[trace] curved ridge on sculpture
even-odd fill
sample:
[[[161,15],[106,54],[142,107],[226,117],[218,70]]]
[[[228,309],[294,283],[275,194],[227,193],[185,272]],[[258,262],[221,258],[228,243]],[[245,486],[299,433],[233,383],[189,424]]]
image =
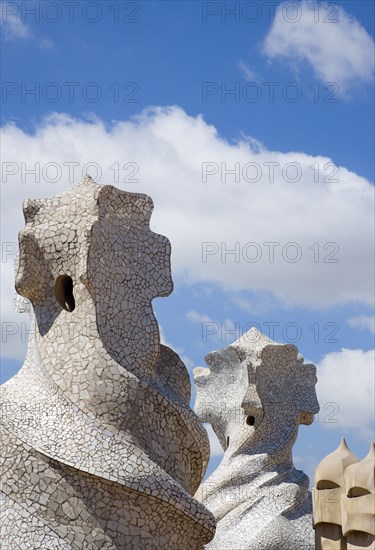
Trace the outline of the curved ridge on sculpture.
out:
[[[195,496],[214,514],[217,521],[217,530],[214,538],[205,548],[212,550],[278,550],[284,548],[290,550],[314,548],[314,535],[311,518],[312,507],[308,476],[293,467],[292,448],[297,436],[299,424],[311,424],[314,415],[319,409],[315,391],[316,370],[313,365],[305,364],[296,347],[289,344],[277,344],[253,328],[232,344],[222,350],[209,353],[206,357],[208,368],[198,368],[194,370],[194,378],[197,389],[195,410],[202,421],[211,424],[225,452],[222,463],[201,486]]]
[[[26,226],[19,236],[20,253],[16,281],[16,291],[25,298],[20,307],[29,310],[32,325],[27,358],[20,372],[1,387],[3,404],[2,435],[6,451],[3,466],[6,541],[14,545],[30,536],[36,548],[48,541],[48,548],[186,548],[186,536],[199,549],[212,538],[215,524],[212,515],[192,497],[204,474],[209,457],[209,444],[204,428],[189,407],[190,383],[186,368],[176,353],[160,343],[159,329],[151,305],[152,298],[169,295],[173,287],[170,271],[170,244],[167,238],[151,231],[149,225],[153,205],[149,196],[121,191],[111,186],[100,186],[88,176],[69,191],[47,199],[24,201]],[[15,536],[8,527],[13,514],[22,527]],[[30,532],[30,522],[35,526],[35,533]],[[51,487],[45,480],[54,479]]]

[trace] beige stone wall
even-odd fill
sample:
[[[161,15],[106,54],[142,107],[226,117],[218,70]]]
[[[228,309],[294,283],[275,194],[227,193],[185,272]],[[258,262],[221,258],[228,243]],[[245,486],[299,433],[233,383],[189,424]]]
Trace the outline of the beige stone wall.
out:
[[[316,550],[347,550],[362,549],[375,550],[375,448],[373,443],[368,454],[361,462],[349,449],[343,437],[338,449],[324,458],[317,468],[315,474],[315,485],[313,493],[313,516],[316,546]]]

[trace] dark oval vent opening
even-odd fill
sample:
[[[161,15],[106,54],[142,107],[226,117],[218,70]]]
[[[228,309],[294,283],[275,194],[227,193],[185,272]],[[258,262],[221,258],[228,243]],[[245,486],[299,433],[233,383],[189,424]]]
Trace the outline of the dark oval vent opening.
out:
[[[247,425],[253,426],[255,423],[255,417],[253,416],[247,416],[246,421]]]
[[[372,494],[367,489],[359,487],[354,487],[350,489],[347,494],[348,498],[354,498],[369,495],[367,494]]]
[[[71,313],[75,308],[75,301],[73,291],[73,282],[72,278],[68,275],[61,275],[56,279],[55,288],[55,295],[58,302],[63,309]]]
[[[333,489],[339,488],[339,485],[336,483],[332,481],[328,480],[319,480],[316,485],[316,489],[318,490],[322,490]]]

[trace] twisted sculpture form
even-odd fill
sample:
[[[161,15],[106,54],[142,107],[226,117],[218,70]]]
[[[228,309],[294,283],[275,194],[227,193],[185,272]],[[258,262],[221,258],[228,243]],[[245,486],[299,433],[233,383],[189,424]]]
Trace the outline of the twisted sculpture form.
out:
[[[319,408],[315,392],[316,370],[313,365],[303,364],[303,359],[295,346],[278,344],[269,339],[255,329],[251,330],[225,349],[207,354],[206,361],[209,368],[198,368],[194,370],[194,377],[197,388],[197,399],[195,409],[201,420],[211,424],[225,452],[222,462],[213,474],[201,485],[196,496],[215,516],[218,523],[215,538],[205,548],[212,550],[289,550],[314,549],[314,537],[311,514],[312,509],[307,476],[294,468],[292,460],[292,448],[297,436],[299,424],[310,424]]]
[[[27,299],[23,307],[29,309],[32,320],[32,331],[27,358],[21,371],[1,388],[3,405],[2,420],[2,544],[4,548],[77,549],[200,549],[213,537],[215,519],[193,496],[204,474],[209,456],[208,438],[200,422],[189,408],[190,388],[188,372],[176,353],[160,344],[158,327],[150,302],[155,296],[167,296],[172,290],[169,241],[148,228],[153,206],[150,197],[120,191],[111,186],[100,186],[88,177],[68,192],[48,199],[27,201],[24,206],[26,229],[20,233],[20,253],[16,284],[17,292]]]

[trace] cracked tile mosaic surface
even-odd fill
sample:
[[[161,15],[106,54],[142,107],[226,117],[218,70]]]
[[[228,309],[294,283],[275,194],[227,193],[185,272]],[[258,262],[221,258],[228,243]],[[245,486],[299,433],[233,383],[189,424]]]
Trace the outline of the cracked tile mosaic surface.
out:
[[[305,364],[296,347],[289,344],[277,344],[253,328],[225,349],[208,354],[206,358],[208,368],[195,368],[194,378],[197,389],[196,411],[201,420],[211,424],[225,452],[221,464],[200,487],[195,496],[214,514],[217,521],[216,535],[206,548],[212,550],[310,550],[315,548],[311,514],[312,506],[308,477],[301,471],[295,469],[292,460],[292,448],[297,436],[299,424],[312,424],[314,414],[319,410],[315,391],[316,369],[314,365]]]
[[[198,418],[189,407],[190,383],[186,368],[176,353],[160,343],[158,326],[151,305],[153,297],[169,295],[173,287],[170,271],[170,244],[166,238],[151,231],[149,225],[153,204],[149,196],[124,192],[110,186],[100,186],[87,177],[76,186],[61,195],[41,200],[25,201],[24,208],[26,226],[19,236],[20,251],[16,282],[18,308],[31,315],[31,333],[27,357],[21,371],[1,387],[2,505],[2,544],[4,548],[79,549],[200,549],[213,538],[215,519],[203,505],[192,497],[204,474],[209,457],[208,437]]]

